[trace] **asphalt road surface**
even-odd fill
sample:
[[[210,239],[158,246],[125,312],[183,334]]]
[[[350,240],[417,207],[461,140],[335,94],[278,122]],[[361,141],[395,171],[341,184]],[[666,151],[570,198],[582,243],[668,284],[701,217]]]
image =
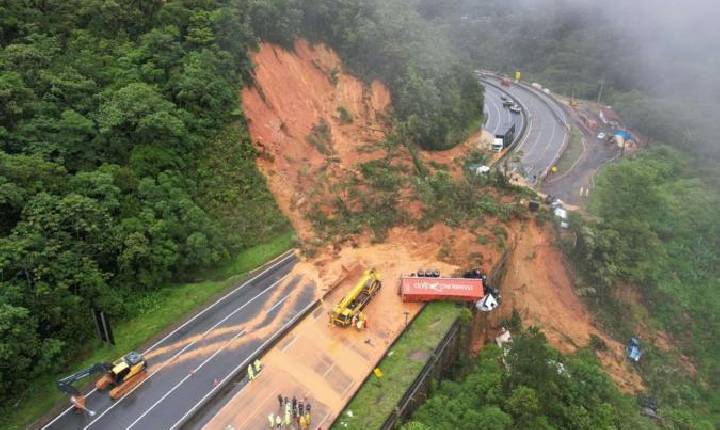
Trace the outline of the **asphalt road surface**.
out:
[[[592,186],[592,179],[596,172],[605,164],[614,160],[619,156],[620,150],[616,145],[607,143],[591,135],[586,135],[585,140],[585,147],[579,159],[573,168],[565,174],[556,178],[551,178],[543,183],[541,187],[541,191],[547,194],[559,198],[565,202],[575,205],[580,205],[584,203],[586,197],[589,192],[588,188]]]
[[[503,106],[501,96],[508,94],[491,85],[485,85],[485,111],[487,119],[484,128],[490,133],[494,135],[499,134],[504,134],[512,125],[516,125],[516,133],[519,133],[522,127],[523,119],[523,115],[511,113],[507,108]]]
[[[301,277],[288,275],[297,261],[294,254],[285,254],[254,273],[248,280],[177,328],[144,352],[148,362],[148,376],[136,389],[113,403],[106,393],[92,392],[87,396],[87,407],[97,413],[94,417],[76,413],[68,408],[42,429],[74,429],[108,430],[121,429],[156,430],[173,428],[189,415],[189,411],[209,395],[217,383],[237,370],[245,371],[247,361],[263,349],[274,335],[288,327],[293,318],[315,303],[315,286]]]
[[[520,156],[520,164],[519,169],[526,179],[532,183],[537,183],[557,159],[567,136],[568,131],[555,115],[563,119],[565,115],[561,107],[556,105],[549,97],[537,91],[513,83],[510,87],[505,89],[511,96],[520,102],[524,109],[524,114],[528,122],[526,134],[521,140],[515,150]],[[501,82],[497,78],[486,76],[482,80],[499,86]],[[488,114],[492,112],[492,107],[490,107]],[[548,104],[544,103],[541,99],[545,100]],[[490,89],[490,84],[485,86]]]

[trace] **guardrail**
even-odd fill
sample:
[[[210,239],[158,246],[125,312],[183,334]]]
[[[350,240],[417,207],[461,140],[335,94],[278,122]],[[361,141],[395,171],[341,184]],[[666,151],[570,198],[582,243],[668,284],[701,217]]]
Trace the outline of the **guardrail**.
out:
[[[380,426],[380,430],[391,430],[405,417],[408,412],[412,412],[415,408],[410,406],[419,401],[417,394],[422,390],[427,393],[430,375],[442,373],[443,368],[447,368],[452,359],[453,352],[456,356],[458,352],[457,346],[460,332],[460,324],[457,318],[434,351],[431,357],[426,363],[419,375],[408,389],[405,394],[396,407],[384,423]],[[450,346],[455,346],[454,351]]]
[[[403,419],[410,415],[425,399],[432,375],[439,376],[443,370],[448,368],[452,358],[450,346],[458,344],[461,327],[457,319],[448,330],[419,374],[396,405],[393,411],[381,426],[379,430],[391,430]],[[497,285],[505,275],[509,258],[515,247],[505,249],[500,259],[494,266],[489,278],[491,284]],[[398,336],[388,348],[385,354],[375,365],[376,368],[385,356],[402,336]],[[350,404],[360,390],[359,388],[348,401],[345,406]],[[338,416],[328,428],[332,428],[342,416]],[[372,375],[372,371],[363,381],[361,388]],[[424,394],[421,400],[418,395],[422,390]],[[455,350],[455,355],[459,355],[459,350]],[[413,319],[417,317],[419,312]]]
[[[297,314],[287,323],[261,346],[261,350],[256,354],[249,357],[238,365],[232,372],[225,377],[208,393],[203,397],[199,403],[189,410],[186,413],[171,429],[181,429],[192,424],[194,419],[216,398],[221,394],[226,393],[230,390],[232,382],[237,382],[242,380],[246,376],[237,377],[243,374],[248,365],[258,358],[262,356],[275,345],[291,330],[320,304],[321,300],[317,299]]]
[[[529,111],[526,106],[508,92],[499,86],[493,83],[481,78],[479,78],[484,84],[489,85],[504,93],[510,98],[517,104],[521,106],[522,110],[521,114],[523,117],[522,126],[520,131],[515,138],[511,144],[506,152],[497,160],[492,164],[496,164],[500,162],[510,154],[525,135],[527,131],[530,118],[528,118]]]
[[[553,116],[567,131],[562,143],[552,158],[552,162],[539,176],[540,180],[544,179],[548,174],[553,165],[555,165],[569,144],[571,132],[571,127],[567,119],[560,115],[555,108],[559,108],[565,115],[566,113],[561,103],[555,99],[554,95],[541,92],[532,86],[522,82],[514,82],[515,84],[529,92],[541,102],[547,106]],[[491,76],[500,80],[503,76],[491,71],[480,71],[485,75]],[[499,86],[489,83],[497,88]]]

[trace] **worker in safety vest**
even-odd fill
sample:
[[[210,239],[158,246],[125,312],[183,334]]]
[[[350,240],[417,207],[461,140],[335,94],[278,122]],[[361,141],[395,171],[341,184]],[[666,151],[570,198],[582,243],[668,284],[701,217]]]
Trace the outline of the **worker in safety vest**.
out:
[[[275,426],[275,418],[273,413],[271,413],[268,415],[269,427],[271,429],[273,429]]]
[[[260,373],[262,370],[262,363],[259,358],[255,360],[253,364],[254,364],[254,368],[256,375]]]
[[[284,416],[285,418],[285,424],[288,425],[291,423],[294,417],[293,415],[294,413],[292,407],[290,403],[286,403],[285,406]]]
[[[247,372],[248,376],[248,381],[252,381],[255,377],[255,375],[253,371],[252,364],[248,364]]]
[[[276,428],[278,428],[278,429],[282,427],[282,423],[283,423],[282,419],[279,414],[276,418]]]
[[[306,417],[300,417],[298,423],[301,430],[305,430],[308,428],[308,424],[306,419],[304,418]]]

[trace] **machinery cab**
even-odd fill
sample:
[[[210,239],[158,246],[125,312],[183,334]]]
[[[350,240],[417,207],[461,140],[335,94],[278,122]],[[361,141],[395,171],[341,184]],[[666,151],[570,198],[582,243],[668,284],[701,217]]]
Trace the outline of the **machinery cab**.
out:
[[[112,368],[111,373],[114,379],[113,384],[118,385],[120,384],[126,379],[136,374],[145,369],[147,365],[146,361],[142,355],[136,352],[130,352],[112,363]]]
[[[379,291],[381,284],[378,274],[373,268],[366,271],[351,291],[347,293],[330,314],[330,323],[338,326],[347,327],[353,324],[354,319],[377,293]]]

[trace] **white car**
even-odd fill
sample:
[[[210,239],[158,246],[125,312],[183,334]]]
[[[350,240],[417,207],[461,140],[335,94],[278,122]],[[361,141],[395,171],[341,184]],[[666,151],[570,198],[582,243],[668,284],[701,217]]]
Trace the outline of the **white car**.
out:
[[[522,110],[521,109],[518,105],[513,105],[509,107],[510,112],[518,114],[521,113]]]
[[[605,140],[607,136],[606,133],[602,132],[601,132],[597,135],[597,139],[601,140]]]

